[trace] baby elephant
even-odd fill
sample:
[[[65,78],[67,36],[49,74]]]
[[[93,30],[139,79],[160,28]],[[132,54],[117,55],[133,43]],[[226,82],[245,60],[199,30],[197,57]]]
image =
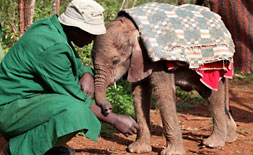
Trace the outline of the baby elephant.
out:
[[[107,87],[121,78],[122,76],[127,75],[127,80],[132,83],[132,89],[133,99],[137,121],[140,127],[138,133],[136,141],[128,146],[130,152],[142,153],[152,151],[150,140],[151,135],[150,126],[150,112],[151,92],[153,91],[156,97],[162,120],[164,134],[167,142],[166,147],[161,153],[165,155],[174,154],[185,154],[184,150],[182,136],[178,121],[175,103],[176,99],[175,95],[176,89],[176,85],[186,90],[197,90],[202,97],[208,101],[213,121],[213,132],[203,143],[210,147],[224,146],[225,142],[233,142],[236,138],[236,125],[229,110],[228,104],[229,100],[228,91],[228,81],[222,75],[218,81],[217,90],[211,89],[201,80],[200,72],[197,72],[196,69],[192,69],[192,64],[181,58],[176,60],[162,58],[158,60],[153,59],[157,57],[152,54],[152,48],[145,45],[146,40],[153,40],[144,36],[153,32],[160,33],[160,30],[155,30],[151,32],[141,31],[143,26],[136,24],[126,11],[121,11],[116,19],[106,25],[107,33],[96,38],[92,52],[95,74],[95,99],[97,104],[101,106],[105,115],[109,113],[112,109],[111,104],[105,98]],[[142,19],[150,15],[153,16],[156,11],[164,5],[174,8],[168,4],[148,3],[133,9],[140,10],[138,9],[150,10],[149,14],[142,15]],[[172,33],[164,34],[161,31],[161,35],[167,35],[165,39],[172,38],[180,40],[182,33],[178,33],[179,37]],[[178,12],[174,11],[166,11],[168,16],[184,21],[185,20],[178,17]],[[173,52],[173,48],[163,47],[156,45],[170,56]],[[163,25],[163,30],[169,31],[170,24]],[[222,64],[230,61],[226,57]],[[151,10],[153,5],[158,9]],[[200,39],[196,46],[199,47]],[[198,14],[195,20],[202,14]],[[201,49],[204,51],[207,47]]]

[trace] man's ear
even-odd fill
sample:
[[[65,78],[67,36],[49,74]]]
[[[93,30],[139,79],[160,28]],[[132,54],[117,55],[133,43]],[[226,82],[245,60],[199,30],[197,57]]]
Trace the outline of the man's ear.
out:
[[[129,69],[128,70],[128,75],[127,80],[130,82],[136,82],[141,80],[145,78],[151,74],[152,72],[152,70],[150,66],[147,61],[147,58],[144,57],[147,56],[143,54],[143,51],[141,47],[141,40],[139,40],[139,37],[136,37],[136,39],[133,51],[132,52],[131,60]]]

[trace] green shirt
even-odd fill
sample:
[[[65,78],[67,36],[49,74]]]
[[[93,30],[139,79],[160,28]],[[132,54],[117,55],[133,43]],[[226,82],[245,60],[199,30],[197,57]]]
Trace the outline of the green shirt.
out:
[[[28,30],[10,50],[3,60],[0,66],[0,105],[5,104],[26,96],[41,93],[55,93],[72,96],[77,99],[83,101],[90,100],[86,94],[82,92],[78,83],[80,78],[84,72],[88,72],[93,75],[91,68],[82,65],[81,60],[77,53],[68,41],[61,25],[58,20],[56,14],[50,18],[41,19],[32,25]]]

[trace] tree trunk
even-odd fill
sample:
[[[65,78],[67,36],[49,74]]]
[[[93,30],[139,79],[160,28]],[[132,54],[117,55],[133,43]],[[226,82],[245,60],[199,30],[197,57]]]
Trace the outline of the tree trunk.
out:
[[[19,21],[19,36],[21,37],[25,32],[32,24],[33,23],[32,21],[34,14],[34,9],[36,0],[18,0],[18,5]]]
[[[19,21],[19,36],[21,37],[24,33],[24,0],[18,0],[18,7]]]
[[[178,5],[182,5],[183,4],[183,0],[178,0]]]
[[[52,14],[56,14],[59,15],[60,11],[60,0],[54,0],[53,3],[53,8],[52,6],[53,10],[52,8]]]
[[[31,26],[33,22],[34,10],[36,0],[24,0],[25,4],[24,2],[24,14],[25,12],[24,16],[24,20],[25,24],[24,27],[24,31],[25,31]]]
[[[132,6],[133,7],[135,7],[137,0],[134,0],[134,2]]]
[[[121,6],[120,10],[124,9],[125,1],[126,0],[123,0]]]

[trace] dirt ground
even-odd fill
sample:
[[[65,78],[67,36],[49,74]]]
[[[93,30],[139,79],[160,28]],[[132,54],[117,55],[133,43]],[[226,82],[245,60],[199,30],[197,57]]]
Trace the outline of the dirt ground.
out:
[[[178,114],[182,131],[184,142],[184,147],[187,155],[201,154],[202,155],[208,154],[209,155],[249,155],[253,154],[253,84],[247,83],[242,81],[230,80],[230,106],[232,110],[234,118],[237,124],[238,137],[236,141],[232,143],[226,143],[225,147],[217,148],[205,148],[200,145],[203,139],[210,135],[212,127],[212,122],[208,110],[207,105],[202,103],[198,103],[193,105],[194,109],[190,110],[179,111]],[[75,149],[77,155],[109,155],[113,154],[122,155],[138,155],[136,154],[127,152],[127,146],[135,140],[136,136],[126,137],[119,133],[114,133],[114,136],[109,138],[103,137],[99,137],[98,142],[94,142],[88,139],[83,136],[76,136],[67,144],[71,147]],[[151,140],[152,148],[152,152],[148,153],[144,153],[143,155],[157,155],[165,147],[166,143],[165,139],[162,134],[162,128],[160,116],[158,110],[151,110],[151,120],[152,136]],[[3,145],[3,140],[2,142],[0,138],[0,146]]]
[[[184,147],[187,155],[201,154],[202,155],[208,154],[209,155],[249,155],[253,154],[253,84],[247,83],[242,81],[230,80],[230,106],[232,110],[234,118],[237,124],[238,137],[236,141],[232,143],[226,143],[225,147],[210,149],[212,148],[203,148],[200,144],[204,138],[210,135],[212,127],[212,121],[209,114],[207,105],[202,103],[194,104],[194,110],[189,110],[181,111],[180,110],[178,114],[182,131],[184,142]],[[135,140],[136,136],[125,137],[125,136],[119,133],[115,133],[115,134],[112,138],[100,137],[99,138],[98,142],[94,142],[82,136],[78,136],[73,139],[67,144],[75,149],[77,155],[108,155],[112,154],[123,155],[136,155],[138,154],[126,152],[127,146]],[[143,155],[157,155],[165,147],[166,143],[165,139],[162,134],[162,127],[161,122],[160,115],[158,110],[152,110],[151,113],[152,135],[151,142],[152,148],[152,152],[148,153],[144,153]]]

